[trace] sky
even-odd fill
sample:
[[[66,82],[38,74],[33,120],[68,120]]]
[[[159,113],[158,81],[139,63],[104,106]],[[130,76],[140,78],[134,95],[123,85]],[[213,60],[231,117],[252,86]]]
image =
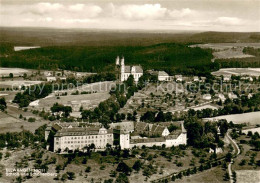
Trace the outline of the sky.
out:
[[[0,26],[9,27],[41,27],[64,28],[110,29],[121,30],[161,30],[214,31],[237,32],[260,32],[260,0],[156,0],[147,0],[145,1],[137,0],[50,0],[0,0]]]

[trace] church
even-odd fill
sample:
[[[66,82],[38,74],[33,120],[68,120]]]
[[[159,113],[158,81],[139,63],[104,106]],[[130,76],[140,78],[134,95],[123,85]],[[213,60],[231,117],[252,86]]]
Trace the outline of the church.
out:
[[[143,70],[141,66],[139,65],[135,65],[131,66],[127,65],[124,64],[124,57],[121,58],[121,63],[120,60],[119,56],[117,56],[116,61],[116,65],[119,69],[120,74],[119,75],[119,80],[122,81],[126,81],[130,75],[133,75],[135,83],[136,82],[138,82],[140,77],[143,75]]]

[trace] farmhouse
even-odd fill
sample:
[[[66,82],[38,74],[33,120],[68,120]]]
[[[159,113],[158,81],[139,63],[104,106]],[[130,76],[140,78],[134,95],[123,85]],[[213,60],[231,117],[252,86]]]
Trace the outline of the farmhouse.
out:
[[[122,81],[126,81],[130,75],[133,75],[135,83],[136,82],[138,82],[140,77],[143,75],[143,70],[141,66],[139,65],[135,65],[131,66],[127,65],[124,64],[124,56],[121,60],[121,64],[120,65],[120,60],[119,55],[116,59],[116,64],[118,68],[119,66],[120,70],[120,80]]]
[[[159,71],[158,74],[158,80],[161,81],[171,81],[172,80],[172,76],[169,76],[168,73],[167,73],[164,71]]]
[[[175,75],[176,82],[182,82],[183,80],[183,79],[182,75]]]
[[[219,93],[218,96],[219,100],[222,100],[220,101],[225,102],[226,98],[225,97],[222,93]]]
[[[194,82],[198,82],[199,81],[199,77],[198,76],[194,76],[193,79]]]
[[[46,77],[47,81],[49,82],[56,81],[56,77],[50,76],[51,77]]]
[[[233,99],[237,99],[238,98],[236,94],[230,92],[229,94],[228,92],[228,97],[233,100]]]
[[[223,82],[227,82],[231,80],[231,75],[224,75],[223,78]]]
[[[203,97],[204,100],[211,100],[211,95],[209,94],[204,94]]]

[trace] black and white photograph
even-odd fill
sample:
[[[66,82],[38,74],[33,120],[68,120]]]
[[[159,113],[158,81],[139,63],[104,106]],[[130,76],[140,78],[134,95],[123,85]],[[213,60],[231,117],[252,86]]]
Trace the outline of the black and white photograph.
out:
[[[260,183],[260,0],[0,0],[0,183],[175,183]]]

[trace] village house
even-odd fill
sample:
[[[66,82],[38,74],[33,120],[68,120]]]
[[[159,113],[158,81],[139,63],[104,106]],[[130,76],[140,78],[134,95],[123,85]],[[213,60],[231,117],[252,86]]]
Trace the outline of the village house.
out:
[[[226,98],[225,97],[222,93],[219,93],[218,96],[219,100],[222,100],[220,101],[225,102]]]
[[[198,82],[199,81],[199,77],[198,76],[194,76],[193,79],[194,82]]]
[[[230,92],[229,94],[228,92],[228,96],[231,100],[236,99],[239,97],[235,94]]]
[[[164,71],[159,71],[158,74],[158,80],[161,81],[171,81],[172,80],[172,76],[168,76],[170,75]]]
[[[211,95],[209,94],[204,94],[203,97],[204,100],[211,100]]]
[[[224,75],[223,78],[223,82],[229,82],[231,79],[231,75]]]
[[[47,81],[49,82],[56,81],[56,77],[52,76],[48,76],[50,77],[46,77]]]
[[[253,80],[253,78],[248,76],[245,76],[240,78],[242,80],[246,80],[252,82]]]
[[[182,75],[175,75],[175,78],[176,82],[182,82],[183,80],[183,79]]]

